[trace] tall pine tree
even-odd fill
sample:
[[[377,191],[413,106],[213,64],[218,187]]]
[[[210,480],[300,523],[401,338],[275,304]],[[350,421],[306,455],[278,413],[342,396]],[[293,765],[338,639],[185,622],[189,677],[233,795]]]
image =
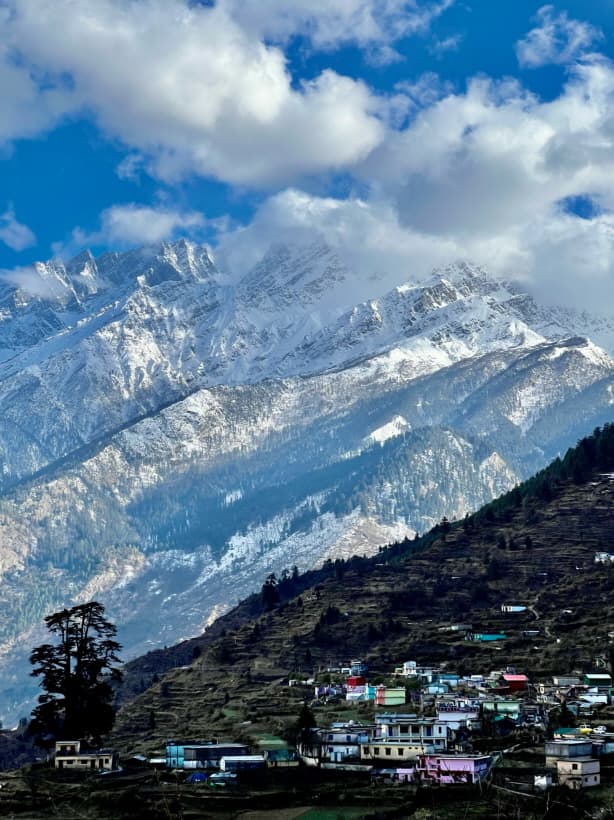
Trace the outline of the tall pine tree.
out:
[[[100,603],[91,602],[57,612],[45,618],[45,624],[57,642],[42,644],[33,650],[30,657],[33,668],[32,675],[41,677],[40,685],[46,692],[39,696],[39,704],[33,711],[31,729],[32,733],[49,734],[56,738],[67,739],[83,738],[99,744],[101,736],[111,729],[114,720],[112,680],[121,680],[121,673],[115,664],[119,662],[118,653],[122,646],[115,640],[116,627],[104,617],[104,608]]]

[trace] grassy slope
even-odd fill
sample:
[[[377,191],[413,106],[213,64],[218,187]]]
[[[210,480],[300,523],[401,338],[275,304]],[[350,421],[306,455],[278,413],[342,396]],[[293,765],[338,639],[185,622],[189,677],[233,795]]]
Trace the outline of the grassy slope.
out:
[[[168,650],[151,654],[128,665],[128,675],[113,741],[127,749],[154,751],[168,736],[192,739],[220,736],[254,741],[271,732],[279,735],[292,723],[309,691],[283,685],[289,676],[308,676],[314,667],[333,665],[361,656],[371,665],[371,680],[385,680],[394,666],[410,658],[422,662],[448,662],[452,669],[476,673],[511,664],[535,677],[593,665],[595,656],[608,653],[608,631],[614,629],[614,603],[610,595],[614,570],[594,563],[594,552],[610,549],[614,517],[614,481],[600,472],[609,464],[610,454],[587,465],[582,455],[582,475],[575,455],[460,524],[437,528],[419,541],[394,546],[372,559],[340,563],[297,580],[294,596],[267,614],[260,611],[259,597],[252,597],[216,623],[205,635]],[[473,643],[439,629],[457,620],[471,622],[476,630],[504,630],[510,638],[496,646]],[[371,706],[360,705],[350,715],[342,705],[330,706],[319,722],[335,717],[369,717]],[[524,615],[502,615],[501,603],[521,603],[531,607]],[[131,701],[128,694],[145,686],[155,674],[161,679]],[[539,629],[538,637],[522,638],[525,629]]]

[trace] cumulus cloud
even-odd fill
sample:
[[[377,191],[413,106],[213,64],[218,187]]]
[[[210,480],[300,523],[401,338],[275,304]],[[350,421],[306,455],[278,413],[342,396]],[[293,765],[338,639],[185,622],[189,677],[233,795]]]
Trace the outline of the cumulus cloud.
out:
[[[186,233],[203,226],[205,222],[203,215],[197,212],[182,212],[171,209],[150,207],[132,203],[125,205],[117,205],[107,209],[101,214],[101,227],[100,236],[107,244],[128,244],[155,243],[174,237],[178,232]]]
[[[449,95],[419,112],[405,129],[390,135],[363,165],[361,172],[380,193],[395,200],[402,223],[425,232],[442,234],[461,233],[494,235],[500,230],[532,220],[535,214],[552,210],[558,201],[568,197],[588,194],[598,201],[610,199],[614,177],[614,123],[611,114],[614,97],[614,65],[603,59],[595,59],[576,66],[559,98],[545,103],[513,81],[495,82],[482,78],[471,80],[465,93]]]
[[[21,251],[35,244],[36,242],[36,237],[30,228],[16,219],[14,208],[10,207],[2,214],[0,214],[0,241],[15,251]]]
[[[538,10],[536,17],[537,26],[530,30],[527,35],[516,44],[516,52],[519,63],[522,67],[533,68],[549,64],[567,64],[573,62],[587,52],[595,42],[603,37],[602,32],[590,23],[570,18],[565,10],[557,13],[553,5],[545,5]]]
[[[2,93],[0,100],[0,144],[9,143],[18,138],[35,136],[55,125],[65,113],[71,109],[71,102],[61,81],[56,87],[50,88],[41,85],[33,70],[19,61],[15,54],[7,45],[8,15],[4,16],[0,7],[0,86]]]
[[[604,213],[585,219],[566,211],[558,204],[519,224],[509,223],[493,233],[450,233],[444,236],[402,224],[394,207],[382,200],[342,199],[315,196],[295,189],[287,189],[264,202],[248,225],[221,233],[215,253],[217,263],[237,277],[245,275],[262,257],[273,243],[284,242],[295,247],[323,241],[335,250],[352,272],[352,289],[345,295],[347,306],[360,300],[379,296],[398,284],[423,280],[434,269],[462,259],[482,265],[494,275],[522,282],[542,302],[587,308],[602,313],[614,299],[614,215]]]
[[[454,0],[442,0],[436,1],[418,0],[219,0],[219,5],[223,6],[235,20],[257,36],[283,43],[296,34],[309,39],[315,48],[332,49],[350,43],[363,47],[383,46],[390,47],[395,41],[413,34],[425,32],[433,21],[453,4]]]
[[[253,36],[232,17],[227,2],[210,7],[179,0],[80,0],[7,0],[11,13],[0,19],[0,30],[21,68],[12,67],[24,85],[22,107],[34,110],[44,88],[60,96],[63,108],[91,112],[105,132],[136,150],[151,172],[168,179],[195,172],[243,185],[266,185],[335,169],[342,169],[365,157],[382,139],[385,131],[374,111],[378,103],[363,83],[327,70],[309,81],[294,84],[282,50]],[[36,90],[32,84],[35,77],[42,78]],[[36,129],[36,118],[24,128]]]
[[[201,229],[206,226],[207,221],[203,215],[193,211],[183,212],[179,210],[162,206],[157,207],[133,203],[108,207],[100,214],[100,226],[98,230],[89,232],[79,227],[74,229],[69,241],[54,243],[53,250],[56,255],[64,257],[71,256],[87,246],[101,246],[120,247],[153,244],[174,238],[179,235],[198,235]]]
[[[239,277],[245,275],[262,257],[273,243],[282,241],[287,244],[303,246],[316,242],[324,242],[336,251],[353,273],[351,293],[347,294],[349,302],[381,294],[403,281],[421,279],[430,272],[433,266],[442,265],[458,256],[459,248],[455,242],[419,233],[400,225],[395,209],[385,202],[366,201],[360,198],[341,199],[317,196],[295,189],[288,189],[267,199],[258,210],[250,224],[221,234],[215,252],[217,263]]]

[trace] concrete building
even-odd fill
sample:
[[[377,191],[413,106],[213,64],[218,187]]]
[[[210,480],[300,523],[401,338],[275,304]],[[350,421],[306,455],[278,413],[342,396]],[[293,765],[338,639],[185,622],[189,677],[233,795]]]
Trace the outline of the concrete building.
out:
[[[445,752],[452,737],[452,733],[447,723],[439,721],[435,718],[419,718],[415,715],[390,713],[375,716],[375,731],[371,742],[382,741],[408,744],[414,747],[427,747],[432,748],[436,751]]]
[[[575,757],[577,758],[562,759],[556,760],[556,766],[559,784],[575,790],[599,786],[600,784],[600,761],[589,757]]]
[[[457,783],[466,783],[475,784],[482,781],[487,775],[492,763],[492,757],[488,755],[479,755],[425,755],[420,761],[419,767],[421,779],[443,785]]]
[[[56,769],[71,769],[77,771],[98,770],[96,771],[113,770],[118,769],[118,753],[109,749],[103,749],[88,751],[81,751],[81,741],[56,741],[54,765]]]
[[[573,760],[583,758],[590,757],[592,753],[592,743],[590,739],[583,740],[579,739],[566,739],[564,740],[555,740],[546,742],[545,747],[546,763],[546,767],[551,768],[556,768],[558,760]]]
[[[243,756],[248,754],[248,748],[245,744],[233,743],[219,743],[211,741],[200,743],[187,744],[182,742],[168,741],[166,748],[166,763],[168,769],[218,769],[223,756]]]

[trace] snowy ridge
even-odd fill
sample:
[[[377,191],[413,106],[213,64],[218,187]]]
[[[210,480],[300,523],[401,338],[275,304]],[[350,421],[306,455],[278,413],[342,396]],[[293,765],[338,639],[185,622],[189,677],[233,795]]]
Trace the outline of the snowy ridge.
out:
[[[128,654],[195,633],[215,614],[260,586],[266,574],[296,565],[302,570],[327,558],[372,552],[389,541],[423,531],[445,516],[458,517],[514,485],[595,426],[610,420],[614,398],[614,321],[538,305],[515,284],[494,280],[483,270],[461,262],[352,304],[354,274],[322,243],[296,247],[277,245],[239,282],[218,270],[206,249],[183,241],[94,258],[87,251],[69,262],[39,265],[32,280],[0,286],[0,597],[9,616],[0,628],[0,683],[9,715],[18,705],[9,691],[16,647],[24,638],[16,623],[37,623],[54,607],[97,595],[117,620]]]

